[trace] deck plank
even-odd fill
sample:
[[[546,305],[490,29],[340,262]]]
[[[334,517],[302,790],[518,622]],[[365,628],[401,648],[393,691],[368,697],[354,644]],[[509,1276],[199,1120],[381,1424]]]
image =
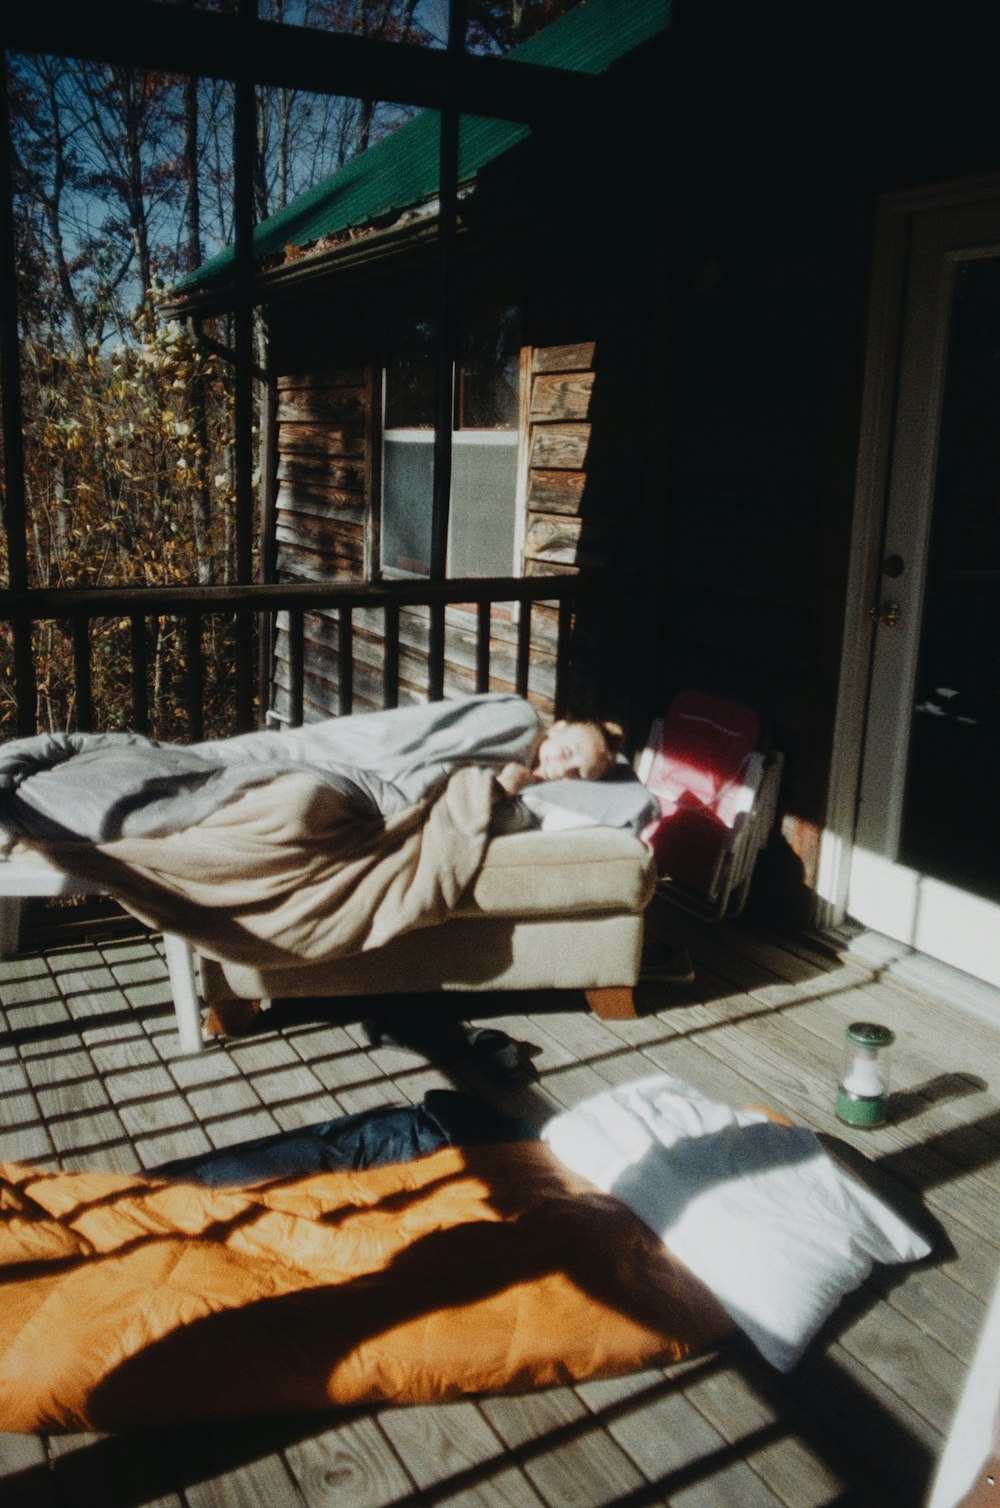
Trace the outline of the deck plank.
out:
[[[195,1478],[191,1472],[183,1490],[187,1508],[278,1508],[304,1508],[305,1501],[290,1469],[280,1454],[272,1452],[236,1466],[224,1460],[219,1473]]]
[[[560,1387],[537,1393],[483,1400],[481,1409],[507,1447],[516,1452],[525,1472],[548,1508],[603,1508],[642,1488],[645,1479],[630,1459],[570,1388]]]
[[[743,1458],[741,1443],[724,1434],[692,1401],[687,1390],[693,1385],[683,1376],[673,1379],[663,1374],[651,1376],[642,1391],[606,1388],[600,1393],[593,1388],[585,1395],[598,1416],[606,1418],[608,1431],[666,1501],[707,1508],[736,1503],[752,1508],[776,1508],[782,1501]]]
[[[44,1438],[19,1434],[0,1433],[0,1502],[23,1508],[56,1508],[57,1502],[55,1482],[50,1468]]]
[[[786,1508],[818,1508],[836,1501],[849,1489],[849,1480],[795,1431],[798,1419],[786,1420],[774,1402],[743,1373],[732,1366],[714,1369],[685,1386],[686,1397],[729,1443],[738,1446],[745,1461]]]
[[[535,1078],[514,1087],[491,1082],[467,1051],[433,1061],[413,1048],[371,1047],[357,1019],[283,1008],[264,1014],[255,1033],[193,1058],[180,1053],[161,954],[146,936],[0,962],[0,1119],[4,1154],[53,1166],[103,1166],[130,1171],[279,1128],[307,1124],[375,1104],[417,1102],[430,1087],[463,1086],[537,1125],[596,1091],[657,1072],[673,1073],[730,1104],[764,1103],[844,1140],[920,1193],[952,1246],[941,1262],[904,1271],[881,1269],[840,1311],[790,1378],[778,1377],[740,1341],[675,1368],[523,1395],[418,1408],[363,1409],[336,1419],[231,1424],[124,1439],[0,1437],[0,1501],[50,1508],[68,1501],[124,1501],[134,1508],[284,1505],[420,1508],[448,1503],[533,1508],[609,1504],[791,1508],[920,1508],[1000,1267],[1000,1115],[997,1032],[813,938],[779,938],[743,924],[711,926],[664,921],[692,950],[697,972],[692,986],[641,986],[642,1014],[633,1021],[604,1022],[588,1014],[579,995],[480,998],[474,1020],[506,1030],[520,1042]],[[846,1024],[863,1018],[883,1020],[896,1030],[890,1124],[874,1132],[857,1132],[835,1121],[834,1100]]]
[[[82,1433],[49,1437],[49,1451],[52,1459],[53,1477],[60,1503],[85,1504],[126,1504],[139,1497],[145,1508],[184,1508],[182,1498],[169,1484],[175,1480],[173,1467],[161,1443],[146,1436],[121,1435],[116,1437]]]
[[[545,1508],[518,1463],[510,1459],[498,1435],[472,1401],[381,1411],[378,1421],[397,1454],[427,1500],[439,1505],[462,1503],[463,1508]]]
[[[310,1508],[338,1508],[349,1504],[351,1508],[386,1508],[406,1501],[413,1494],[414,1484],[373,1417],[361,1416],[320,1430],[286,1446],[283,1453],[303,1498]]]

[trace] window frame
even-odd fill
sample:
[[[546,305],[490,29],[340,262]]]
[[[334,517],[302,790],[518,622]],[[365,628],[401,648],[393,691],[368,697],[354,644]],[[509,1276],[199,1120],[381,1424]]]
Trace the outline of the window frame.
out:
[[[523,501],[519,484],[523,438],[520,427],[452,429],[452,446],[481,445],[514,450],[515,477],[510,499],[511,557],[509,570],[475,570],[471,576],[485,578],[510,575],[514,580],[523,576],[523,562],[521,550],[523,535]],[[427,573],[388,563],[383,558],[387,531],[385,521],[386,479],[388,472],[386,461],[386,443],[413,444],[434,444],[434,431],[428,426],[382,427],[379,511],[379,551],[378,572],[380,579],[427,579]],[[455,504],[453,467],[446,561],[446,578],[451,576],[450,566],[455,537]]]

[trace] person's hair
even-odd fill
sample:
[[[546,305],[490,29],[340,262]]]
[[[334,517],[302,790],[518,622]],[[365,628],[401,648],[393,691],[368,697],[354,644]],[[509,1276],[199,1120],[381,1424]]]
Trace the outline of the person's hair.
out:
[[[569,725],[575,724],[593,728],[600,733],[613,760],[625,750],[626,734],[624,727],[616,721],[596,718],[567,715],[564,721]]]
[[[625,728],[615,720],[596,720],[597,725],[603,736],[611,754],[615,757],[624,752],[626,737]]]

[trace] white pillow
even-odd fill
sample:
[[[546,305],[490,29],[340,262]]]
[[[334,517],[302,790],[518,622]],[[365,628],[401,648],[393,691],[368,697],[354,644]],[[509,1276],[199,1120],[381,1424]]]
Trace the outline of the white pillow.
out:
[[[660,813],[655,799],[637,779],[628,778],[592,781],[570,780],[542,782],[525,787],[520,793],[520,799],[543,830],[561,830],[566,828],[599,825],[630,830],[637,834]]]
[[[740,1111],[709,1099],[677,1077],[659,1075],[600,1094],[550,1121],[541,1134],[560,1161],[630,1207],[708,1287],[765,1358],[783,1372],[795,1366],[813,1336],[843,1298],[868,1276],[875,1264],[917,1260],[931,1253],[929,1241],[828,1156],[811,1130],[774,1124],[762,1112]]]

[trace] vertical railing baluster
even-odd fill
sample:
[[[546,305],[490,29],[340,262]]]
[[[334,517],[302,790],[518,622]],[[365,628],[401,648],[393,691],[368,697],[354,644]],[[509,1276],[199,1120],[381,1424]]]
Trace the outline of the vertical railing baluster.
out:
[[[304,719],[304,693],[305,671],[304,638],[304,610],[294,606],[289,608],[287,636],[289,669],[289,722],[292,727],[300,727]]]
[[[234,80],[232,129],[234,268],[233,344],[235,356],[233,367],[233,427],[232,448],[235,476],[235,581],[246,586],[253,578],[254,481],[254,265],[253,240],[255,217],[254,173],[257,148],[256,91],[252,80],[241,75]],[[248,731],[253,727],[254,677],[254,647],[251,635],[237,633],[235,647],[235,717],[238,732]],[[247,46],[251,46],[258,19],[258,0],[237,0],[237,15]]]
[[[443,601],[435,601],[430,604],[429,615],[428,660],[428,696],[431,701],[442,700],[444,695],[445,647],[445,605]]]
[[[355,711],[354,612],[372,606],[383,612],[382,706],[399,706],[403,668],[403,606],[417,624],[426,612],[427,631],[412,654],[426,664],[427,692],[433,701],[445,697],[451,632],[461,639],[463,675],[479,695],[489,691],[493,664],[494,602],[517,604],[513,677],[519,695],[540,694],[534,659],[538,646],[532,617],[536,606],[545,609],[545,691],[551,689],[556,715],[565,716],[578,688],[597,706],[606,701],[622,705],[624,686],[607,633],[590,646],[590,620],[600,626],[601,608],[620,587],[617,581],[604,584],[550,582],[390,584],[385,588],[328,587],[315,593],[264,588],[240,592],[235,605],[226,593],[181,593],[181,603],[157,594],[152,609],[142,607],[135,592],[93,594],[93,602],[67,594],[67,607],[59,608],[60,593],[39,593],[36,605],[29,594],[2,593],[6,621],[19,620],[22,640],[30,646],[37,614],[60,625],[71,638],[76,676],[76,723],[82,730],[100,724],[105,711],[93,679],[93,623],[105,619],[127,620],[130,635],[132,726],[138,733],[160,728],[160,737],[177,737],[160,690],[187,715],[187,739],[201,741],[209,720],[205,700],[208,670],[206,632],[212,629],[211,615],[236,614],[237,640],[260,612],[277,612],[283,623],[281,643],[288,646],[280,684],[287,689],[289,722],[296,727],[305,721],[307,654],[339,663],[339,684],[334,706],[343,715]],[[169,628],[170,652],[180,640],[179,653],[166,652],[162,660],[173,667],[162,688],[159,668],[154,676],[150,619]],[[306,616],[321,613],[324,636],[335,623],[336,645],[324,649],[318,640],[306,646]],[[575,663],[582,607],[586,610],[583,628],[588,631],[586,664]],[[461,629],[454,629],[447,615],[452,605],[460,606]],[[20,704],[19,728],[28,722],[29,709]],[[474,615],[475,644],[470,643],[470,613]],[[233,731],[232,699],[226,731]],[[220,674],[231,676],[232,657]],[[272,608],[274,598],[292,605]]]
[[[477,617],[476,662],[476,693],[488,692],[490,673],[491,603],[487,598],[478,602]]]
[[[558,621],[556,655],[555,711],[556,717],[564,717],[568,712],[570,649],[573,612],[573,600],[568,596],[560,599],[558,607]]]
[[[140,734],[148,736],[150,728],[148,698],[148,652],[145,617],[141,614],[133,613],[130,617],[130,650],[131,666],[130,673],[132,712],[132,730]]]
[[[204,737],[203,691],[204,687],[201,622],[198,612],[186,612],[183,617],[185,641],[185,699],[189,738],[192,743],[200,742]]]
[[[236,685],[235,694],[235,732],[240,733],[252,731],[256,725],[257,678],[259,670],[259,660],[255,630],[255,614],[239,607],[234,613],[233,632]]]
[[[596,636],[597,640],[597,661],[596,682],[598,697],[597,706],[602,707],[614,705],[618,699],[614,693],[619,689],[617,682],[621,674],[621,667],[616,657],[617,649],[615,635],[598,632]],[[593,619],[597,619],[601,610],[605,603],[597,602],[594,606]]]
[[[391,601],[386,603],[384,613],[383,676],[383,707],[387,710],[398,706],[399,695],[400,645],[400,612],[398,603]]]
[[[338,708],[340,715],[349,715],[353,708],[353,626],[352,609],[346,603],[338,606]]]
[[[6,54],[0,53],[0,388],[3,394],[2,413],[5,493],[3,522],[7,541],[7,585],[14,592],[28,589],[28,574],[25,496],[24,417],[22,403],[18,303],[17,248]],[[27,613],[16,612],[11,618],[18,735],[32,736],[37,730],[37,689],[33,651],[33,623]]]
[[[516,665],[516,688],[520,696],[527,697],[529,683],[532,601],[526,600],[521,603],[518,627]]]
[[[14,677],[17,706],[17,733],[22,737],[35,735],[38,725],[38,691],[34,660],[33,620],[26,614],[18,613],[12,617],[11,624],[13,647]]]
[[[237,614],[235,638],[235,708],[236,732],[241,733],[251,731],[254,725],[254,692],[256,659],[252,631],[241,632],[241,620],[249,627],[249,619],[244,614]]]
[[[71,621],[76,699],[76,725],[79,732],[93,732],[94,716],[91,671],[90,621],[79,616]]]

